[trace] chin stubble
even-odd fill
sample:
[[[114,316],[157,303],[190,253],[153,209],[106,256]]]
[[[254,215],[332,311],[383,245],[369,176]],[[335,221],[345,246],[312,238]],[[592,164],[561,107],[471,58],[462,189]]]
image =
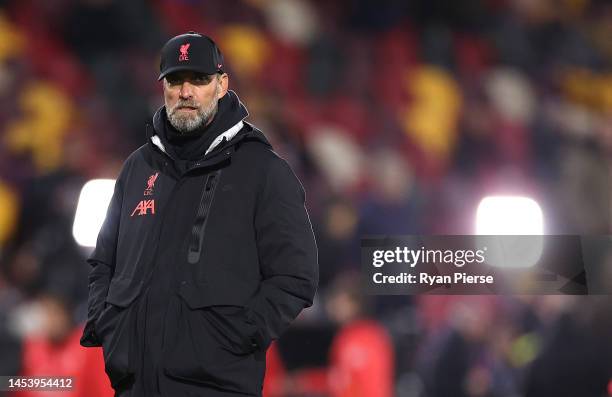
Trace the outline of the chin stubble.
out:
[[[179,107],[198,107],[197,103],[192,102],[180,101],[168,112],[168,119],[173,127],[182,134],[190,134],[207,125],[209,121],[213,118],[216,113],[218,108],[217,93],[218,90],[216,88],[213,98],[209,104],[198,109],[195,115],[183,114],[179,111]]]

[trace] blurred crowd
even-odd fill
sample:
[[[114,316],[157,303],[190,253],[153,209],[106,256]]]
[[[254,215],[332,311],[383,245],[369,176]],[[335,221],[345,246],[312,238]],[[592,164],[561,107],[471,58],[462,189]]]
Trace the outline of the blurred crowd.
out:
[[[170,36],[192,30],[208,34],[218,42],[227,63],[231,85],[251,112],[248,119],[263,130],[279,154],[288,160],[303,182],[319,250],[320,286],[316,302],[269,351],[266,397],[328,396],[339,397],[489,397],[612,396],[612,300],[606,296],[365,296],[359,283],[360,237],[378,235],[437,234],[472,234],[478,200],[492,194],[519,194],[534,198],[543,208],[546,234],[610,234],[610,174],[612,147],[612,3],[608,0],[333,0],[129,0],[0,0],[0,374],[78,375],[83,381],[73,396],[111,396],[97,349],[82,349],[77,342],[86,313],[88,249],[77,245],[71,233],[79,190],[89,178],[115,178],[126,156],[145,142],[145,125],[163,101],[158,75],[158,51]]]

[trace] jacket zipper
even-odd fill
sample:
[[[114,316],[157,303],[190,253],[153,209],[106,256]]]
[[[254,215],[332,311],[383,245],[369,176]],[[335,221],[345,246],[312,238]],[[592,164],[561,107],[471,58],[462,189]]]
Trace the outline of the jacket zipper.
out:
[[[192,228],[191,237],[188,252],[188,263],[193,264],[198,263],[201,255],[204,233],[213,196],[217,181],[221,173],[221,168],[207,176],[204,189],[194,224]],[[181,181],[185,174],[198,168],[203,168],[210,165],[206,161],[195,163],[193,167],[182,173]],[[229,158],[233,152],[232,148],[224,148],[223,153],[224,159]],[[170,159],[175,161],[172,156],[157,146],[158,145],[152,145],[158,150]],[[165,165],[168,165],[165,160]]]
[[[151,263],[151,269],[149,269],[149,273],[143,282],[143,286],[146,292],[150,286],[150,283],[153,277],[154,272],[158,266],[157,258],[160,246],[162,246],[161,241],[162,231],[166,217],[167,211],[164,211],[163,215],[159,218],[155,218],[158,220],[154,227],[158,228],[157,233],[156,239],[157,243],[155,246],[154,254],[149,262]],[[170,193],[168,197],[168,201],[170,202],[170,200],[174,194],[178,189],[183,182],[182,180],[178,180],[175,184]]]
[[[221,169],[207,175],[202,194],[200,203],[194,224],[192,228],[191,238],[189,246],[188,257],[188,262],[191,264],[195,264],[199,262],[201,255],[205,229],[208,218],[209,211],[212,203],[215,189],[217,185],[217,181],[220,177]]]

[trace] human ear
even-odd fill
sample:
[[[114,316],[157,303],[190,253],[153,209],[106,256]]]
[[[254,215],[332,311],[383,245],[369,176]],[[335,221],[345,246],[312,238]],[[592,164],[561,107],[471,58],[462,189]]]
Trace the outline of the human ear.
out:
[[[227,92],[228,90],[229,83],[229,79],[227,73],[222,73],[224,74],[218,75],[218,83],[220,87],[218,94],[218,99],[222,98]]]

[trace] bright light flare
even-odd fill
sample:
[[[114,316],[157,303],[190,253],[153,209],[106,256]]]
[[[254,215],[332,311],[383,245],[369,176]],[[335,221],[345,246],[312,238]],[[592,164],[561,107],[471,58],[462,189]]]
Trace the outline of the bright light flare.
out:
[[[528,197],[514,196],[490,196],[482,199],[478,207],[476,217],[476,234],[483,235],[542,235],[544,230],[542,210],[536,201]]]
[[[476,215],[476,234],[479,235],[476,239],[478,247],[486,247],[486,263],[493,266],[505,268],[522,268],[535,266],[542,256],[544,240],[543,235],[544,230],[542,210],[538,203],[531,198],[518,196],[490,196],[482,199],[478,207]]]
[[[87,182],[81,190],[76,210],[73,226],[73,236],[79,245],[87,247],[95,247],[98,234],[104,221],[107,209],[113,194],[115,183],[115,179],[95,179]]]

